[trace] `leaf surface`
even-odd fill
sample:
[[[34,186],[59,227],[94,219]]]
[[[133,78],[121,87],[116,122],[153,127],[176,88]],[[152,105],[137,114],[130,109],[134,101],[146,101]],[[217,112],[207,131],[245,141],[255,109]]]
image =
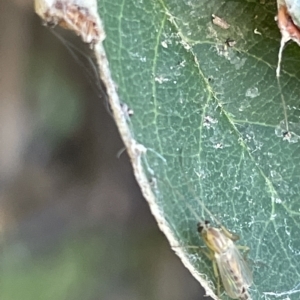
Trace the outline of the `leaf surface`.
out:
[[[199,251],[181,246],[192,245],[203,246],[196,229],[197,222],[204,219],[219,220],[228,229],[241,235],[241,244],[250,247],[249,262],[253,271],[254,283],[250,290],[253,299],[299,299],[300,285],[300,252],[299,227],[300,201],[299,197],[300,157],[299,50],[296,44],[287,45],[284,54],[280,82],[275,77],[280,36],[274,17],[276,13],[276,3],[272,1],[231,1],[201,0],[182,1],[176,0],[162,1],[111,1],[99,1],[99,14],[103,21],[107,37],[104,44],[113,79],[116,83],[120,100],[133,110],[134,114],[127,123],[133,138],[148,150],[142,157],[143,168],[156,199],[150,200],[151,209],[172,245],[182,245],[174,249],[198,279],[200,274],[214,282],[212,263]],[[226,21],[231,26],[226,30],[212,23],[212,13]],[[221,299],[229,299],[224,293]],[[204,210],[203,203],[211,214]],[[292,134],[289,139],[286,130]]]

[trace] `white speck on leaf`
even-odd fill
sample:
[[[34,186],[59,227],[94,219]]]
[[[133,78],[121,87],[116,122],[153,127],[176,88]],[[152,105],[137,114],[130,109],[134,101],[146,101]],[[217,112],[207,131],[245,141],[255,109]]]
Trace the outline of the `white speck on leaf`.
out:
[[[254,98],[260,95],[260,94],[257,87],[254,87],[247,89],[245,96],[246,94],[246,97]]]
[[[167,82],[170,80],[167,78],[165,78],[161,76],[157,76],[159,77],[155,77],[155,81],[159,83],[160,84],[165,83],[163,82]]]
[[[190,50],[191,48],[191,46],[187,43],[184,41],[179,42],[181,43],[183,47],[187,50]]]
[[[207,128],[209,128],[213,126],[211,125],[218,123],[218,121],[209,116],[205,116],[204,119],[203,126]]]
[[[162,47],[167,48],[168,48],[168,45],[166,41],[162,41],[161,43]]]
[[[262,35],[262,33],[257,30],[257,28],[254,29],[254,34],[258,35]]]
[[[223,149],[223,144],[221,143],[216,143],[218,144],[214,145],[214,148],[217,149]]]

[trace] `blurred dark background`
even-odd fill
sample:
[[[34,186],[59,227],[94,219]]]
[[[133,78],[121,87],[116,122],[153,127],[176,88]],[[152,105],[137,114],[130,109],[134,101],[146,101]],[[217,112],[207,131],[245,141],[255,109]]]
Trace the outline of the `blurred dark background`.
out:
[[[76,299],[95,300],[132,300],[139,299],[152,300],[202,299],[201,288],[170,249],[166,239],[160,231],[135,181],[126,151],[118,159],[117,154],[124,147],[109,111],[107,101],[95,73],[89,49],[72,33],[56,29],[55,34],[48,28],[41,26],[41,20],[34,14],[32,0],[0,0],[0,7],[0,192],[0,228],[1,232],[0,285],[0,300]]]

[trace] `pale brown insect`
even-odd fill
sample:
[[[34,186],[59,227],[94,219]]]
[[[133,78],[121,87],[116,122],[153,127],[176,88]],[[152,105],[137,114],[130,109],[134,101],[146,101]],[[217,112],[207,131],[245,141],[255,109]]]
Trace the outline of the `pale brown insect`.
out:
[[[95,7],[96,9],[96,4],[95,0],[83,0],[79,1],[65,0],[35,0],[35,10],[38,15],[43,19],[46,25],[50,26],[54,26],[59,25],[65,28],[73,31],[82,38],[83,41],[92,45],[92,46],[105,38],[105,35],[101,25],[100,19],[97,15],[97,9],[91,11],[90,7]],[[89,7],[84,5],[89,1]]]
[[[220,295],[220,277],[225,290],[230,298],[242,300],[251,300],[251,298],[248,289],[251,285],[253,281],[251,272],[247,264],[243,258],[234,242],[239,239],[239,237],[230,232],[224,227],[219,228],[211,227],[209,221],[199,222],[197,226],[200,234],[208,249],[208,253],[205,254],[213,261],[213,267],[215,275],[218,281],[218,295]]]

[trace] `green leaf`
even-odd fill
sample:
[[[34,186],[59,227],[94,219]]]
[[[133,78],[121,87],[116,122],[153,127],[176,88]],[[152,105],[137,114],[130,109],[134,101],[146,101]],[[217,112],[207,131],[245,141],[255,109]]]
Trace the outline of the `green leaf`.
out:
[[[188,1],[170,0],[110,1],[99,1],[99,13],[104,25],[107,36],[104,45],[109,64],[109,69],[102,49],[97,49],[102,79],[105,83],[117,124],[132,160],[137,179],[160,227],[172,245],[182,245],[173,249],[211,295],[215,281],[211,262],[201,252],[184,247],[188,245],[204,245],[196,230],[197,221],[205,219],[218,220],[228,229],[241,235],[241,244],[250,247],[249,262],[253,271],[254,282],[250,290],[253,299],[299,299],[300,253],[299,227],[300,203],[299,194],[300,164],[300,116],[299,91],[300,49],[294,44],[287,46],[283,58],[280,82],[276,78],[275,72],[280,39],[280,34],[275,21],[276,1],[244,1],[194,0]],[[229,29],[224,29],[212,23],[212,14],[221,17],[230,25]],[[121,108],[119,100],[133,110],[134,115],[129,119]],[[225,41],[229,38],[237,42],[233,47],[226,46]],[[148,150],[144,153],[137,144],[141,144]],[[203,204],[213,215],[204,210]],[[224,293],[221,299],[229,299]],[[116,86],[112,83],[109,71]]]

